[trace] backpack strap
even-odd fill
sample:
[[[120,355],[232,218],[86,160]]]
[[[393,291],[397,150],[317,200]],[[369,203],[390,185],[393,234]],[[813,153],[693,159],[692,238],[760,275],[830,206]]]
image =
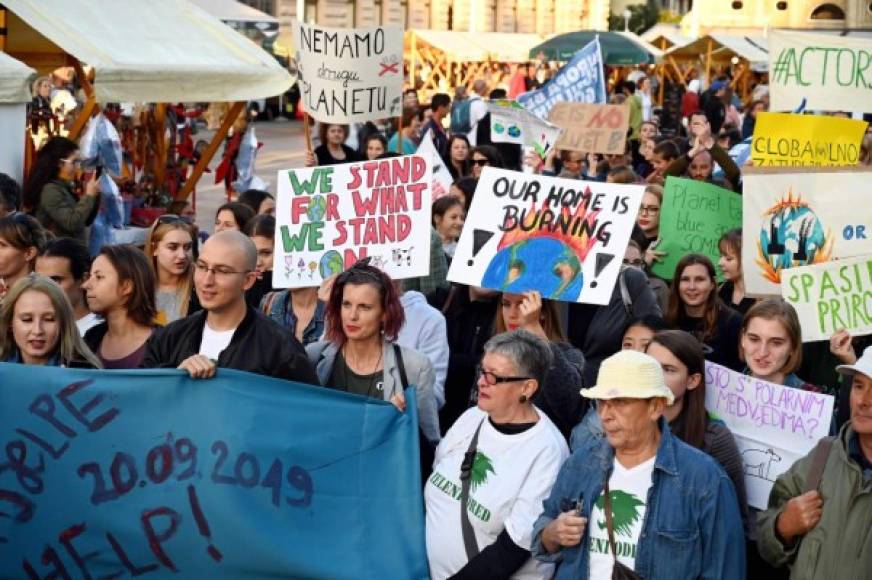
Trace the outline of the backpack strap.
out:
[[[803,491],[803,493],[818,489],[822,480],[825,468],[829,454],[834,442],[835,437],[823,437],[818,443],[815,448]]]
[[[275,291],[270,291],[272,292],[267,293],[264,300],[262,302],[262,306],[261,310],[265,315],[270,316],[273,304],[279,292]]]
[[[466,553],[469,560],[472,560],[480,552],[468,514],[468,508],[471,480],[471,474],[474,464],[479,436],[483,424],[486,419],[482,419],[475,431],[462,463],[460,476],[461,482],[461,493],[460,500],[462,537]]]
[[[393,343],[393,347],[395,355],[397,365],[400,376],[403,392],[407,389],[409,385],[405,367],[404,362],[402,355],[401,348],[397,343]]]
[[[628,319],[632,320],[634,317],[633,301],[628,288],[626,280],[626,273],[627,269],[622,267],[620,271],[618,279],[620,292],[623,305]]]

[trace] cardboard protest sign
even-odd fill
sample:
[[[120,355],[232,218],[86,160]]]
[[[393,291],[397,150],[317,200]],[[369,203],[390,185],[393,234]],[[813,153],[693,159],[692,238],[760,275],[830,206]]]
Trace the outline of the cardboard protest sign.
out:
[[[433,141],[432,131],[428,130],[423,136],[415,154],[421,155],[431,160],[432,174],[432,202],[448,194],[450,187],[454,180],[443,159],[437,150]]]
[[[334,28],[308,24],[293,19],[292,24],[293,40],[296,51],[295,58],[302,101],[308,114],[320,122],[344,124],[395,117],[402,113],[403,53],[403,29],[393,26],[348,29]]]
[[[528,112],[524,107],[515,101],[505,100],[492,100],[487,103],[490,115],[491,137],[492,142],[517,144],[527,147],[532,147],[540,157],[544,158],[548,150],[553,147],[560,133],[560,129]]]
[[[549,121],[563,130],[555,146],[559,149],[577,151],[588,153],[623,154],[626,146],[626,138],[629,125],[629,107],[622,105],[590,104],[561,102],[554,105],[549,114]]]
[[[556,178],[485,167],[477,187],[448,275],[450,281],[515,293],[536,289],[546,298],[565,301],[607,304],[611,296],[645,187],[637,185],[613,184]]]
[[[662,260],[652,265],[652,273],[666,280],[671,280],[680,259],[688,253],[700,253],[706,255],[717,265],[720,256],[718,242],[723,233],[742,226],[742,196],[706,182],[669,176],[666,180],[660,218],[659,242],[656,249],[666,253]],[[722,274],[718,268],[718,277],[722,280]]]
[[[431,160],[421,154],[381,160],[279,171],[276,206],[276,227],[273,284],[276,288],[314,287],[332,275],[343,271],[364,257],[371,257],[373,265],[384,270],[394,279],[426,276],[429,272],[431,216]]]
[[[781,273],[785,269],[826,262],[830,260],[872,254],[872,218],[865,209],[869,203],[869,185],[872,181],[872,171],[845,170],[841,171],[793,172],[756,170],[745,172],[743,180],[743,226],[742,265],[747,295],[753,296],[781,296]]]
[[[872,334],[872,255],[789,269],[782,271],[782,296],[795,307],[802,327],[802,342],[828,340],[838,329],[845,328],[854,336]]]
[[[772,29],[768,34],[770,111],[795,111],[805,101],[806,108],[812,110],[872,112],[872,49],[868,38],[820,34]]]
[[[355,578],[365,575],[382,578],[427,578],[427,573],[414,389],[407,391],[407,410],[400,414],[390,403],[223,368],[210,380],[195,380],[179,370],[94,371],[0,363],[0,449],[5,450],[0,477],[0,574],[5,578],[114,578],[131,576],[195,578],[263,578],[270,577]],[[361,537],[402,538],[379,546],[377,559]]]
[[[789,469],[792,464],[810,451],[821,438],[828,435],[833,414],[834,396],[778,385],[745,375],[706,361],[705,375],[705,407],[711,415],[723,421],[732,433],[742,457],[748,503],[758,509],[767,509],[770,491],[777,477]]]
[[[752,162],[756,166],[849,166],[856,165],[859,159],[861,142],[866,130],[867,123],[863,121],[827,116],[759,112],[756,119],[751,151]]]
[[[575,53],[572,59],[567,63],[546,83],[539,89],[518,95],[517,101],[533,114],[542,119],[547,119],[550,111],[555,103],[563,101],[582,103],[605,103],[607,99],[603,69],[603,62],[598,38]]]

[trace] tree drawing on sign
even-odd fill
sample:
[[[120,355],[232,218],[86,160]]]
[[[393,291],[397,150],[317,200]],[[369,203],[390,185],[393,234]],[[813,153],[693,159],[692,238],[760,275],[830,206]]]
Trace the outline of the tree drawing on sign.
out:
[[[779,462],[783,459],[770,448],[764,450],[751,448],[746,450],[742,454],[744,467],[743,471],[747,475],[774,482],[774,477],[770,476],[771,466],[773,462]]]

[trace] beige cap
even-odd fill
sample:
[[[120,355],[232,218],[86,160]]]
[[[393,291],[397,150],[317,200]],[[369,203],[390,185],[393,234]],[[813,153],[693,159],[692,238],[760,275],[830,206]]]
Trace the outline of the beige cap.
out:
[[[594,399],[633,398],[644,399],[663,397],[670,406],[674,401],[674,395],[666,384],[660,363],[655,359],[647,354],[632,350],[622,350],[603,361],[600,366],[598,375],[597,386],[579,391],[583,397]]]

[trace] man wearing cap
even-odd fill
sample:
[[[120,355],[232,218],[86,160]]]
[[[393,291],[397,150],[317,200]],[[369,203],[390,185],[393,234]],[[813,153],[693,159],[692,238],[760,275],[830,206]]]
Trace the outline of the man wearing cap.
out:
[[[855,364],[838,366],[836,370],[851,381],[850,402],[851,420],[843,426],[836,437],[823,440],[817,447],[777,478],[769,497],[769,509],[758,516],[758,543],[761,556],[773,566],[790,565],[792,578],[851,580],[870,577],[872,570],[872,347],[867,347],[862,356]]]
[[[533,530],[532,552],[539,560],[558,563],[556,579],[610,578],[616,565],[647,579],[693,579],[698,578],[741,579],[745,577],[745,544],[739,508],[732,482],[714,460],[671,435],[662,412],[674,399],[657,360],[643,353],[626,349],[606,359],[601,365],[596,386],[580,392],[583,396],[594,400],[606,437],[587,440],[564,464]]]

